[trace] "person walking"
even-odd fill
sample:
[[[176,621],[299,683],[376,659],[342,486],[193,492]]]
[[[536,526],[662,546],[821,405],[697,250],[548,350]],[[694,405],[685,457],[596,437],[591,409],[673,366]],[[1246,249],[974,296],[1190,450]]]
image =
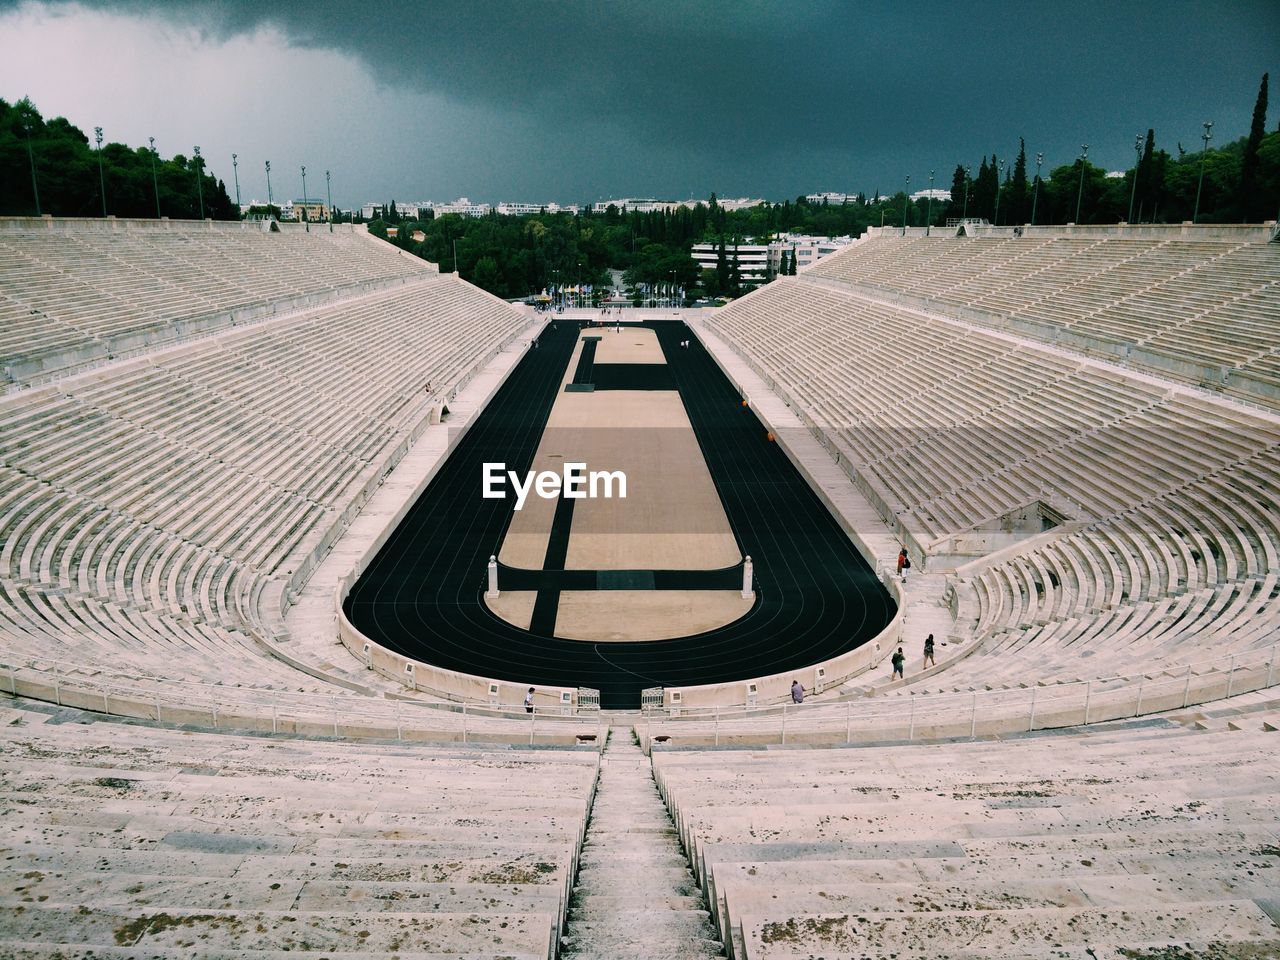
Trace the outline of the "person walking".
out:
[[[934,655],[934,637],[931,632],[926,638],[924,642],[924,658],[923,667],[936,666]]]
[[[898,647],[892,657],[893,679],[904,679],[904,672],[905,656],[901,647]]]
[[[524,702],[526,713],[532,714],[534,711],[534,699],[535,689],[534,687],[530,687],[525,695]]]
[[[902,583],[906,583],[907,573],[911,566],[911,561],[904,546],[897,557],[897,571]]]
[[[791,695],[794,703],[799,704],[803,702],[805,694],[805,689],[797,678],[791,685]]]

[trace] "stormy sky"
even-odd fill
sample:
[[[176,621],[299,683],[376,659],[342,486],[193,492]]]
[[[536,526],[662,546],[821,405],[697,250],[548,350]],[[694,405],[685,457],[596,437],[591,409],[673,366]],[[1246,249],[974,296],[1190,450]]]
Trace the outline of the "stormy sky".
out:
[[[1202,121],[1212,118],[1217,141],[1245,135],[1262,72],[1280,82],[1280,4],[1273,0],[1133,2],[1082,0],[1003,2],[855,2],[848,0],[610,2],[521,0],[309,0],[132,0],[70,3],[0,1],[0,98],[30,97],[46,116],[63,114],[87,132],[99,124],[108,138],[140,146],[151,135],[166,156],[200,144],[212,172],[232,187],[231,153],[239,153],[242,198],[265,198],[263,160],[271,159],[274,196],[301,196],[299,165],[308,167],[308,193],[316,196],[328,168],[339,205],[394,198],[581,202],[619,196],[785,198],[820,190],[894,192],[910,174],[913,188],[927,185],[930,168],[945,189],[956,162],[977,164],[983,153],[1013,157],[1023,136],[1030,156],[1043,151],[1047,168],[1072,161],[1087,141],[1090,159],[1113,170],[1132,162],[1133,135],[1154,126],[1159,146],[1198,149]],[[1268,130],[1280,121],[1280,96],[1274,84]]]

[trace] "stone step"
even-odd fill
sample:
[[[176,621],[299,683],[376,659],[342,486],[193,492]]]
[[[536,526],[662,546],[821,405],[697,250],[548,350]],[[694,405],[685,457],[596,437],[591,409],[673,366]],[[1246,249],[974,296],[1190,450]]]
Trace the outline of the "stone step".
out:
[[[430,883],[398,881],[351,881],[257,878],[215,879],[166,875],[67,875],[27,871],[11,892],[0,896],[0,904],[39,903],[46,906],[93,904],[100,906],[161,907],[187,909],[300,911],[425,912],[558,912],[562,889],[559,885],[536,884]]]
[[[715,939],[709,932],[707,910],[680,912],[658,912],[641,910],[621,912],[600,920],[583,920],[571,919],[567,924],[565,938],[568,943],[590,944],[595,950],[609,946],[625,947],[654,942],[674,944],[686,939],[693,940]]]
[[[678,896],[656,897],[622,894],[585,894],[575,894],[571,904],[571,910],[576,920],[591,920],[613,916],[619,913],[631,911],[663,912],[672,911],[700,911],[705,912],[701,898],[696,896]]]
[[[677,942],[663,941],[659,943],[613,944],[599,948],[592,945],[566,945],[560,952],[561,957],[573,957],[579,960],[701,960],[705,958],[724,958],[724,947],[716,940],[685,939]]]
[[[262,949],[245,950],[200,946],[188,943],[172,948],[159,948],[151,946],[118,946],[96,943],[43,944],[36,942],[16,942],[0,940],[5,960],[68,960],[73,957],[97,960],[293,960],[310,952],[297,948],[292,950]],[[397,960],[547,960],[547,953],[523,953],[500,949],[489,951],[459,953],[419,952],[400,949],[390,952],[363,950],[325,950],[320,954],[327,960],[376,960],[380,957]]]
[[[1154,944],[1175,944],[1191,940],[1230,941],[1266,941],[1280,938],[1280,930],[1253,901],[1243,900],[1208,904],[1136,905],[1070,910],[1041,909],[986,911],[949,911],[865,916],[833,913],[789,915],[785,913],[741,918],[747,959],[792,960],[820,955],[828,959],[891,955],[901,958],[999,958],[1008,957],[1009,944],[1050,943],[1072,946]]]
[[[562,883],[568,875],[568,861],[533,853],[484,858],[461,856],[435,857],[429,854],[416,858],[343,858],[283,855],[277,856],[185,852],[155,848],[139,849],[76,849],[33,844],[15,848],[4,857],[6,872],[31,872],[102,873],[145,876],[159,874],[208,879],[235,877],[240,882],[251,882],[265,877],[272,881],[299,879],[347,881],[455,883],[545,885]]]
[[[88,943],[112,943],[170,949],[194,942],[240,950],[273,950],[306,947],[311,950],[336,950],[359,944],[364,950],[391,952],[410,944],[426,952],[446,953],[491,952],[498,946],[513,952],[548,955],[557,920],[553,914],[400,913],[396,914],[207,911],[203,912],[96,907],[63,908],[23,905],[16,907],[0,906],[0,927],[10,939],[20,942],[41,939]]]

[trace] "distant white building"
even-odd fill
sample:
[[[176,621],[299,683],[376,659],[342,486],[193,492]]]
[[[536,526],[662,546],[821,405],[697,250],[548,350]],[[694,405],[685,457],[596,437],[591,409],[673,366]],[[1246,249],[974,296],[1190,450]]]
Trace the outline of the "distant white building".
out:
[[[432,209],[435,205],[430,201],[410,201],[394,200],[393,202],[396,210],[399,215],[411,218],[418,218],[420,210]],[[366,202],[360,209],[361,219],[370,220],[383,216],[384,203]]]
[[[644,212],[667,211],[683,208],[692,208],[701,203],[706,204],[706,200],[695,199],[681,200],[661,200],[650,198],[626,198],[601,201],[593,204],[593,212],[603,213],[611,206],[630,212]],[[747,209],[765,203],[765,199],[753,198],[725,199],[717,198],[717,203],[722,209],[729,210]]]
[[[500,202],[495,209],[498,214],[514,216],[537,214],[544,212],[551,214],[566,212],[576,214],[579,209],[577,205],[562,206],[554,202],[541,203],[509,202]]]
[[[933,188],[915,192],[910,195],[911,201],[924,200],[931,198],[935,200],[948,201],[951,199],[951,193],[949,189]]]
[[[633,212],[650,212],[671,210],[676,209],[683,205],[681,201],[661,200],[650,198],[625,198],[600,201],[593,205],[594,212],[603,213],[611,206],[621,210]]]
[[[767,279],[770,256],[770,246],[763,244],[726,242],[725,247],[726,262],[730,263],[737,262],[739,274],[744,282],[761,283]],[[694,243],[691,254],[701,270],[713,270],[717,268],[720,246],[718,242]]]
[[[769,244],[770,260],[770,269],[776,274],[780,268],[784,251],[795,254],[798,273],[825,257],[841,249],[852,242],[853,237],[822,237],[787,234],[783,234]]]
[[[462,197],[452,202],[435,205],[434,209],[437,217],[447,214],[456,214],[467,217],[483,217],[489,214],[492,209],[490,204],[471,202],[467,197]]]
[[[805,199],[809,204],[820,205],[825,202],[830,205],[841,205],[847,203],[851,203],[857,201],[857,195],[853,194],[833,192],[823,192],[819,193],[806,194]]]

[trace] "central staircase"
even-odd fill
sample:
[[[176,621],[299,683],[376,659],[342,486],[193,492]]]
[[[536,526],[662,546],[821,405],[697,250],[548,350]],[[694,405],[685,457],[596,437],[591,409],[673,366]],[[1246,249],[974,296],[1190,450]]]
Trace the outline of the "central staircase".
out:
[[[669,815],[657,789],[650,764],[628,728],[612,729],[601,762],[601,771],[580,860],[579,873],[570,906],[561,956],[593,960],[687,960],[725,956]]]

